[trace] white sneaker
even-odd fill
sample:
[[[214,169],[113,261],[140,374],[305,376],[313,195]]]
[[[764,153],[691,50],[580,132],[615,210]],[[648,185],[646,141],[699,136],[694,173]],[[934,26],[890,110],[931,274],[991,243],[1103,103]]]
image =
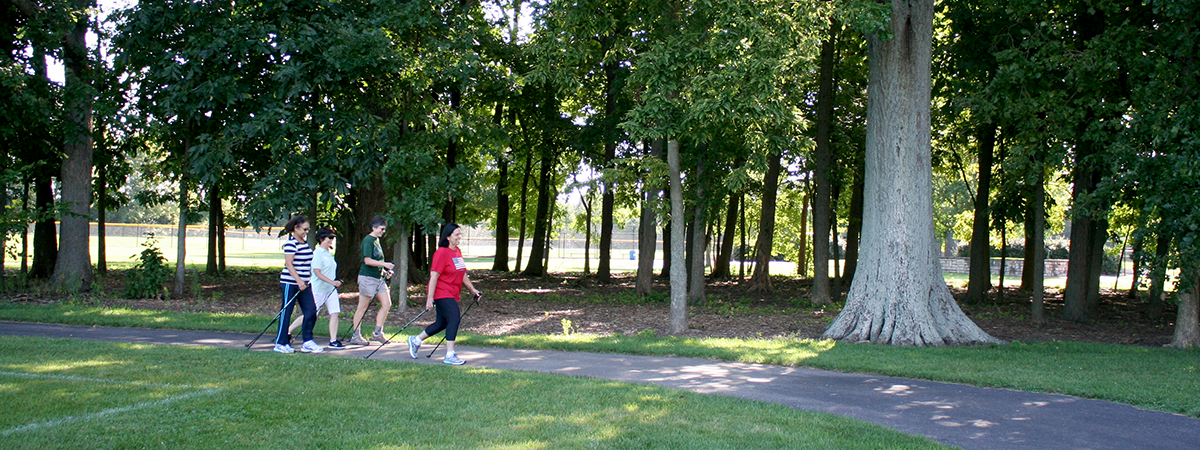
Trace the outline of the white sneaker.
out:
[[[456,354],[449,354],[444,358],[443,363],[449,365],[462,365],[466,362],[459,358],[458,358]]]
[[[419,350],[421,346],[421,341],[415,336],[408,336],[408,344],[410,356],[414,359],[417,359],[417,355]]]
[[[303,353],[321,353],[323,350],[323,348],[311,340],[304,342],[301,347],[300,351]]]
[[[295,351],[292,347],[287,345],[275,344],[274,351],[277,352],[287,354],[293,353]]]

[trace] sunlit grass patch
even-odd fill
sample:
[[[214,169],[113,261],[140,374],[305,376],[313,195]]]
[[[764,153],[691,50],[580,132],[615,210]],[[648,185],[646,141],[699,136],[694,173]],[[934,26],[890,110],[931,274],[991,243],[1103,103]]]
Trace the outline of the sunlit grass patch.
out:
[[[0,342],[0,370],[42,371],[66,378],[48,380],[0,376],[0,401],[12,406],[22,398],[40,399],[0,422],[8,430],[26,423],[45,423],[56,417],[83,417],[69,426],[28,428],[0,437],[0,448],[310,448],[663,448],[941,448],[927,441],[854,420],[794,410],[777,405],[594,379],[472,368],[209,348],[93,343],[15,337]],[[200,388],[211,394],[179,398]],[[88,380],[137,380],[127,384]],[[116,410],[127,403],[146,407]],[[104,416],[94,413],[106,410],[118,411]],[[61,396],[73,396],[72,401],[57,401]],[[174,404],[154,403],[175,398]]]

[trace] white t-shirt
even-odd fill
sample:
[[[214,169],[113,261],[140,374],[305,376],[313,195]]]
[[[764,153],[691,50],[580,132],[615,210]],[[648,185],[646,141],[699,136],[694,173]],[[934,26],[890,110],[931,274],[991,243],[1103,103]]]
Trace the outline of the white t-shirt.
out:
[[[316,276],[315,270],[320,270],[321,274],[327,278],[332,279],[336,279],[337,265],[333,255],[327,250],[319,246],[315,248],[311,265],[313,272],[311,279],[311,283],[315,293],[325,294],[335,290],[334,286],[325,282]]]

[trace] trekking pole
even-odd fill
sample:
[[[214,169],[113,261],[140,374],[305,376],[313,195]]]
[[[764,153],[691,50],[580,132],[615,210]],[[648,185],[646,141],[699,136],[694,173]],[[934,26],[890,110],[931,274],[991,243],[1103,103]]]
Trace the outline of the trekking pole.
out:
[[[393,340],[398,335],[409,326],[423,315],[423,314],[429,310],[422,310],[419,314],[407,323],[398,331],[391,336],[387,341],[382,343],[374,350],[363,359],[368,359],[380,349],[385,345]]]
[[[249,343],[245,345],[245,349],[250,349],[256,342],[275,322],[275,321],[280,319],[287,308],[297,297],[301,291],[298,289],[296,293],[289,299],[268,325],[259,334]]]
[[[476,303],[478,303],[482,295],[481,291],[480,294],[476,296],[473,301],[468,307],[460,316],[460,327],[462,319]],[[440,346],[445,340],[445,335],[444,332],[442,338],[432,351],[427,355],[427,359],[430,358],[433,354]]]

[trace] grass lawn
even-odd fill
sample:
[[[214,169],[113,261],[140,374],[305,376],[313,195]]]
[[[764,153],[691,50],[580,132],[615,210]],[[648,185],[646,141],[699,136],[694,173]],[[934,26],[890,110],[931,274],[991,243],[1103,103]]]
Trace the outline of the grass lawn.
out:
[[[7,410],[0,417],[0,448],[367,448],[390,449],[421,448],[803,448],[908,449],[945,448],[929,441],[856,420],[795,410],[779,405],[601,380],[474,368],[196,347],[103,343],[12,337],[0,341],[0,403]]]
[[[464,345],[547,349],[649,355],[669,355],[820,368],[848,372],[858,372],[1040,392],[1059,393],[1124,403],[1143,408],[1200,417],[1200,355],[1200,351],[1069,342],[947,348],[917,348],[848,344],[806,339],[698,339],[655,336],[645,333],[631,336],[559,335],[528,335],[492,336],[461,334],[457,342]],[[257,334],[269,320],[267,316],[168,312],[63,304],[46,306],[0,303],[0,320],[92,325],[247,332]],[[315,329],[326,330],[324,318]]]

